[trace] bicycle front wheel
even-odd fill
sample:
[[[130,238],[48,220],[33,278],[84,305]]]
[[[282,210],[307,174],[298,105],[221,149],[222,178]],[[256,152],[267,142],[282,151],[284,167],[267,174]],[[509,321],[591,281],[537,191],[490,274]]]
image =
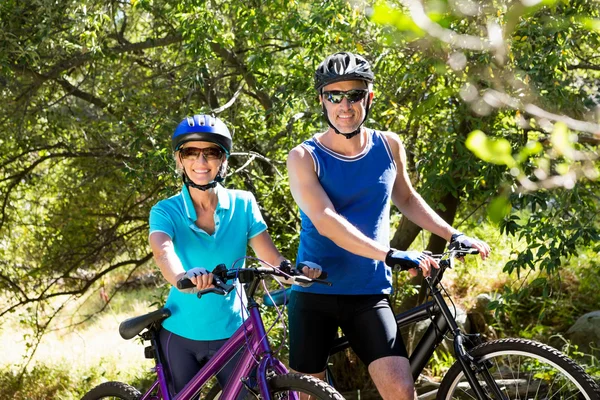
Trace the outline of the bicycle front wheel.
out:
[[[112,381],[100,384],[92,389],[83,396],[81,400],[99,400],[103,399],[124,400],[137,400],[141,397],[141,393],[133,387],[125,383]]]
[[[519,339],[501,339],[484,343],[473,348],[468,354],[478,360],[496,384],[504,399],[578,399],[595,400],[600,399],[600,388],[580,366],[560,352],[549,346],[529,340]],[[437,394],[437,400],[466,399],[477,399],[476,393],[471,389],[458,360],[449,370],[442,381]],[[492,386],[487,383],[482,373],[477,372],[477,379],[489,399],[495,399],[500,396],[494,396]]]
[[[343,396],[332,387],[325,382],[311,376],[295,373],[277,375],[269,378],[268,382],[272,397],[279,400],[297,399],[300,394],[310,395],[309,399],[328,400],[344,400]]]

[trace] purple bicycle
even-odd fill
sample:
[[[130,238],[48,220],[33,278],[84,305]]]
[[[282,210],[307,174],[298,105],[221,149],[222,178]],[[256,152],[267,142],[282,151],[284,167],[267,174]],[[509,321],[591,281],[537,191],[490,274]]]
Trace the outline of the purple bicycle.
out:
[[[154,371],[158,378],[144,394],[128,384],[120,382],[106,382],[97,386],[84,395],[83,400],[115,399],[128,400],[189,400],[197,398],[202,387],[232,358],[242,351],[239,361],[220,395],[220,399],[227,400],[237,399],[245,388],[247,393],[246,399],[298,399],[300,393],[309,395],[311,399],[332,399],[343,400],[343,396],[326,383],[310,376],[289,372],[277,358],[271,348],[265,327],[262,320],[259,306],[254,297],[259,284],[268,276],[276,276],[284,278],[289,282],[305,284],[314,283],[331,284],[320,279],[310,279],[294,269],[283,271],[274,267],[259,267],[227,270],[223,264],[213,270],[215,287],[198,292],[199,297],[209,292],[224,295],[234,289],[234,285],[226,284],[228,280],[235,279],[244,284],[248,301],[248,317],[242,325],[221,348],[177,395],[171,396],[158,344],[158,333],[161,328],[161,321],[170,316],[169,310],[164,308],[144,315],[128,319],[120,324],[119,331],[123,339],[130,339],[138,335],[151,342],[151,346],[145,348],[145,357],[155,359]],[[178,288],[194,287],[192,283],[186,278],[178,282]],[[254,370],[255,378],[251,378]]]

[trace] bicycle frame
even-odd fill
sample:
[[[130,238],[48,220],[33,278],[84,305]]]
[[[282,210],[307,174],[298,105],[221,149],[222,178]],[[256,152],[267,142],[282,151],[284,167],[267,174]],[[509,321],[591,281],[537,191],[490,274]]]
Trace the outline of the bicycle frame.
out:
[[[255,356],[259,359],[256,375],[259,390],[263,399],[271,399],[267,381],[267,370],[271,368],[280,375],[288,372],[284,365],[273,355],[257,304],[251,297],[248,306],[249,316],[243,324],[177,395],[171,398],[167,386],[167,381],[164,368],[158,354],[155,370],[158,378],[139,400],[150,400],[158,398],[164,400],[190,400],[210,378],[220,371],[239,351],[243,351],[242,355],[222,392],[221,399],[228,400],[234,400],[240,393],[244,385],[242,378],[248,377],[257,364]],[[158,397],[151,394],[159,388]]]
[[[501,399],[500,391],[495,382],[489,375],[486,369],[470,357],[466,351],[467,337],[460,329],[438,286],[444,271],[442,268],[432,279],[432,300],[396,315],[395,318],[399,328],[402,328],[423,320],[430,319],[431,323],[411,354],[409,359],[413,380],[416,381],[437,348],[449,330],[454,338],[454,348],[455,356],[459,361],[472,389],[476,392],[479,399],[486,399],[484,392],[475,375],[474,369],[482,372],[487,384],[491,387],[493,392]],[[335,340],[329,356],[350,347],[349,342],[344,336]]]

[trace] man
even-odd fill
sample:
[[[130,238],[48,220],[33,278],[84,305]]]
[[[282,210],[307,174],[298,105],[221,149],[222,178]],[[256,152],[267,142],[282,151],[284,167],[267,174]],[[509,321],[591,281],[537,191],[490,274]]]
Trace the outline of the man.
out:
[[[291,192],[301,211],[302,226],[297,261],[311,261],[322,266],[333,286],[316,285],[306,288],[294,286],[289,305],[290,335],[290,368],[324,379],[328,352],[340,326],[357,354],[365,364],[383,399],[410,399],[414,397],[414,388],[406,350],[398,331],[390,304],[392,266],[410,269],[413,275],[417,266],[427,276],[431,269],[439,267],[434,259],[419,252],[389,249],[389,217],[391,200],[404,215],[423,228],[449,241],[456,241],[479,250],[482,258],[486,258],[491,250],[486,243],[466,236],[451,227],[429,207],[413,188],[406,170],[406,155],[399,137],[391,132],[378,132],[363,126],[372,103],[374,75],[368,62],[362,56],[343,52],[330,55],[318,66],[315,76],[315,85],[329,128],[296,147],[290,152],[287,163]]]

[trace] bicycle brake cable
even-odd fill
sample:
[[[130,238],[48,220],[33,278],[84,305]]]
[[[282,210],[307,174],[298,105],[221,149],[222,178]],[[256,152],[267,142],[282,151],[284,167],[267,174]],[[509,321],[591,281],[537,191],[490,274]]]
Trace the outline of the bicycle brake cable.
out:
[[[436,335],[440,335],[445,339],[453,341],[453,337],[448,337],[446,333],[442,335],[438,327],[434,322],[434,316],[435,318],[434,312],[428,309],[429,318],[431,323],[436,331]],[[456,305],[450,296],[448,292],[441,282],[441,279],[437,279],[437,286],[438,284],[442,291],[449,300],[454,310],[454,317],[456,320],[457,312]],[[427,283],[428,287],[427,291],[428,295],[427,297],[431,296],[433,299],[433,288],[429,281]],[[440,254],[432,255],[432,257],[439,257],[439,260],[442,260],[443,257],[449,253],[445,252]]]
[[[261,283],[264,290],[273,303],[276,310],[278,316],[269,328],[265,330],[265,334],[260,340],[260,341],[264,340],[273,329],[279,320],[282,324],[284,337],[279,347],[276,351],[278,355],[281,351],[287,338],[287,325],[285,324],[285,320],[282,313],[275,303],[273,299],[270,294],[270,292],[266,286],[264,279],[260,279],[263,281]],[[262,264],[272,268],[288,277],[292,277],[275,266],[259,258],[250,256],[243,257],[252,260],[257,261]],[[284,287],[280,282],[276,280],[282,289]],[[252,354],[255,359],[256,361],[256,355]]]
[[[246,318],[244,315],[244,311],[246,312],[248,317],[250,316],[246,304],[244,304],[244,299],[241,292],[236,289],[236,294],[240,300],[242,315],[242,325],[244,328],[244,334],[245,344],[254,361],[258,364],[259,360],[257,356],[253,351],[248,340],[248,336],[249,334],[245,324]],[[232,269],[236,269],[236,275],[235,279],[239,282],[238,277],[240,268],[234,268],[237,263],[241,260],[250,259],[254,259],[249,256],[245,256],[239,258],[232,263]]]

